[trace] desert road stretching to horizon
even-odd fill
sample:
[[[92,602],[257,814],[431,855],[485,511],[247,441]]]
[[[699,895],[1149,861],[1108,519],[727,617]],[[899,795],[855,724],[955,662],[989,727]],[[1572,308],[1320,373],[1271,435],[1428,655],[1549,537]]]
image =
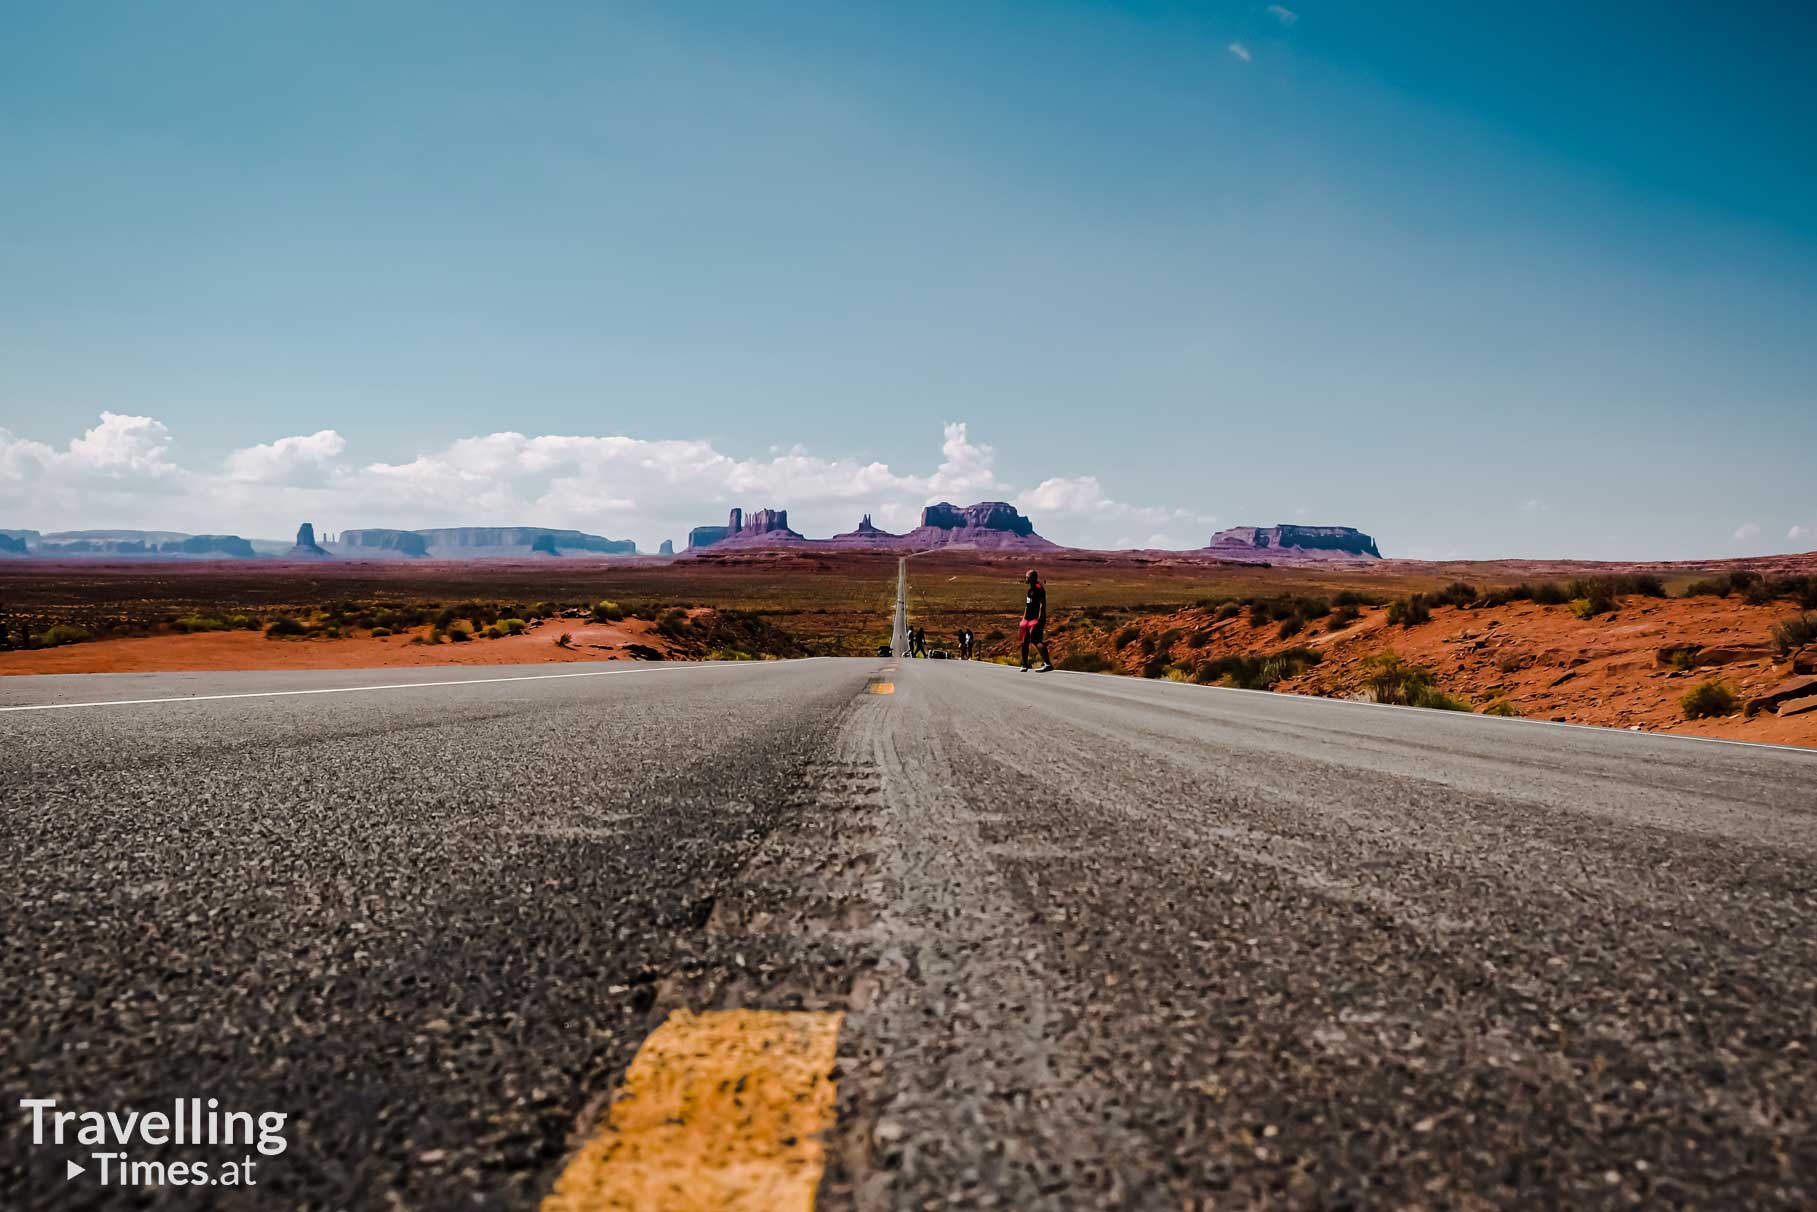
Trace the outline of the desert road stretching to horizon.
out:
[[[1812,1207],[1817,1193],[1817,753],[1096,676],[935,661],[823,659],[733,664],[16,678],[0,680],[0,707],[0,725],[0,1178],[0,1206],[30,1208],[531,1208],[722,1206],[779,1208]],[[285,1151],[260,1161],[256,1188],[120,1187],[64,1173],[88,1148],[31,1145],[18,1099],[115,1112],[195,1097],[288,1116]],[[734,1181],[775,1183],[764,1203],[665,1204],[663,1183]],[[744,1039],[783,1061],[761,1082],[723,1081]]]

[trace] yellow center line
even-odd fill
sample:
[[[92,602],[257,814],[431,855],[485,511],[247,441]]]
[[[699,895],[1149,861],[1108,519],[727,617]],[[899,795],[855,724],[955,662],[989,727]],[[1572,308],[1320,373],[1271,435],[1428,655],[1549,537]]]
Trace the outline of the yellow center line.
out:
[[[894,684],[890,682],[875,681],[867,684],[867,691],[873,694],[888,695],[894,693]]]
[[[676,1010],[641,1046],[600,1130],[571,1161],[541,1205],[542,1212],[812,1212],[824,1162],[822,1135],[835,1121],[835,1085],[831,1076],[843,1014],[835,1012],[722,1011],[697,1014]]]

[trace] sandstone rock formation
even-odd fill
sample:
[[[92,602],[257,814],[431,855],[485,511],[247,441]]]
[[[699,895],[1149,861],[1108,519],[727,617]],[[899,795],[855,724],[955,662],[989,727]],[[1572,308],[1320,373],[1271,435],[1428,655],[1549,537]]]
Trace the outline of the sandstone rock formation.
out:
[[[429,556],[440,559],[525,558],[533,554],[553,551],[635,555],[635,543],[573,530],[520,526],[429,528],[409,532],[382,528],[349,529],[340,533],[337,547],[346,553],[393,554],[416,557]]]
[[[160,544],[158,550],[163,554],[197,555],[202,556],[217,555],[231,558],[246,559],[254,558],[256,553],[250,542],[238,535],[195,535],[179,541],[167,541]]]
[[[28,547],[26,541],[5,532],[0,532],[0,555],[9,555],[24,556],[28,554]]]
[[[983,502],[964,507],[942,502],[924,507],[919,527],[898,539],[899,545],[914,550],[942,547],[993,549],[1050,549],[1057,546],[1034,532],[1032,521],[1006,502]]]
[[[1319,559],[1381,559],[1381,554],[1370,536],[1348,526],[1314,526],[1283,524],[1271,527],[1238,527],[1226,529],[1213,534],[1205,550],[1220,555],[1253,555],[1272,560]]]
[[[341,547],[364,551],[389,552],[408,557],[419,558],[427,556],[427,544],[422,534],[414,531],[377,528],[342,531],[336,544]]]
[[[787,511],[767,508],[753,512],[748,518],[742,509],[733,507],[730,511],[727,525],[694,527],[689,534],[689,550],[696,550],[730,541],[741,541],[746,544],[803,541],[804,537],[788,527]]]
[[[317,543],[312,523],[305,522],[300,525],[295,543],[285,558],[298,559],[316,559],[331,558],[329,553]]]
[[[833,536],[830,542],[843,543],[855,543],[880,542],[898,539],[902,536],[885,531],[874,525],[870,513],[865,513],[856,529]]]
[[[675,554],[673,540],[666,539],[661,541],[658,551],[658,555],[671,556]]]

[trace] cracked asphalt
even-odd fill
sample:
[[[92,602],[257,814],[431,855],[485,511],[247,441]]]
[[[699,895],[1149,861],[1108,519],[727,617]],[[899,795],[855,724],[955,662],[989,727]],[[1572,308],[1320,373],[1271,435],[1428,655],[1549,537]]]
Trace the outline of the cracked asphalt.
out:
[[[818,661],[624,668],[595,678],[409,671],[431,687],[0,713],[0,1208],[535,1208],[656,1023],[677,1007],[844,1010],[821,1209],[1808,1207],[1817,1203],[1817,754],[1118,679],[939,662]],[[19,1098],[54,1098],[70,1109],[124,1110],[192,1096],[291,1115],[287,1151],[260,1163],[258,1187],[131,1189],[61,1178],[73,1148],[30,1147]],[[375,686],[403,681],[397,670],[331,673],[5,679],[0,705]],[[894,694],[865,693],[888,666]]]

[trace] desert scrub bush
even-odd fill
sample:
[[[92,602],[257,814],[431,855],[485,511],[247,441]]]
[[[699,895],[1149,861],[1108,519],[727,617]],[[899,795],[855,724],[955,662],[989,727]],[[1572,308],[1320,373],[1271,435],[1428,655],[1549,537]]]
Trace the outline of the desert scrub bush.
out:
[[[1057,667],[1063,670],[1098,673],[1110,672],[1115,668],[1108,659],[1096,651],[1087,650],[1067,653],[1057,663]]]
[[[196,615],[177,617],[171,623],[172,630],[182,633],[212,632],[228,629],[228,624],[221,618]]]
[[[1178,628],[1169,628],[1158,637],[1157,646],[1160,650],[1170,650],[1181,641],[1184,636],[1182,629]]]
[[[1207,630],[1201,630],[1193,633],[1187,637],[1186,644],[1192,648],[1201,648],[1207,645],[1213,637],[1211,632]]]
[[[1478,600],[1478,591],[1473,585],[1457,580],[1434,595],[1431,602],[1435,605],[1444,605],[1462,608],[1470,606]]]
[[[1241,613],[1241,605],[1236,602],[1226,602],[1218,608],[1215,617],[1215,621],[1224,621],[1234,618]]]
[[[1469,711],[1468,706],[1440,691],[1432,674],[1426,670],[1408,663],[1391,651],[1372,656],[1363,662],[1365,696],[1372,702],[1446,710]]]
[[[1133,625],[1129,625],[1117,632],[1112,640],[1116,649],[1120,651],[1139,638],[1141,634],[1140,629]]]
[[[1514,705],[1504,698],[1498,698],[1493,700],[1480,709],[1480,714],[1491,716],[1507,718],[1519,718],[1523,715]]]
[[[1170,665],[1164,672],[1164,679],[1173,682],[1186,682],[1190,680],[1190,676],[1187,670],[1177,665]]]
[[[1539,605],[1561,605],[1571,600],[1571,596],[1564,586],[1556,582],[1544,582],[1531,588],[1530,600]]]
[[[308,633],[308,628],[297,619],[287,616],[280,616],[269,623],[264,630],[267,638],[274,639],[302,637]]]
[[[373,638],[382,638],[390,636],[394,634],[392,629],[383,625],[379,625],[371,628],[369,635]]]
[[[514,617],[510,617],[499,620],[495,625],[504,636],[523,634],[529,626],[525,619]]]
[[[1671,668],[1683,672],[1688,672],[1696,667],[1701,645],[1682,645],[1663,650],[1659,653],[1661,662]]]
[[[1410,627],[1430,621],[1430,606],[1424,594],[1414,594],[1405,598],[1397,599],[1389,604],[1386,621],[1391,625]]]
[[[1266,690],[1320,662],[1321,654],[1310,648],[1297,646],[1271,656],[1238,655],[1214,658],[1200,663],[1192,672],[1192,680],[1204,684],[1215,684],[1233,688]]]
[[[1272,621],[1267,604],[1262,602],[1250,603],[1248,620],[1250,627],[1259,629]]]
[[[59,623],[53,625],[38,635],[36,642],[38,647],[54,647],[85,642],[93,638],[92,633],[86,628],[72,624]]]
[[[1143,666],[1141,672],[1143,677],[1153,679],[1162,677],[1171,664],[1171,659],[1166,653],[1160,653],[1150,658]]]
[[[1327,630],[1334,632],[1349,627],[1360,619],[1360,611],[1356,605],[1350,604],[1345,604],[1334,609],[1327,624]]]
[[[751,653],[731,648],[717,648],[707,654],[706,659],[713,661],[753,661],[759,658]]]
[[[1680,595],[1685,598],[1705,596],[1726,597],[1730,591],[1727,579],[1699,579],[1686,584]]]
[[[466,625],[457,621],[449,626],[446,631],[447,639],[453,643],[463,643],[472,641],[474,637]]]
[[[1305,628],[1305,622],[1297,615],[1282,621],[1277,631],[1278,637],[1284,639],[1289,638],[1300,633]]]
[[[1736,696],[1720,679],[1710,679],[1687,691],[1680,699],[1681,709],[1686,719],[1696,719],[1730,715],[1736,709]]]
[[[613,622],[622,621],[626,616],[626,611],[619,603],[609,600],[602,600],[594,605],[591,609],[589,617],[594,622]]]
[[[1771,631],[1771,637],[1777,654],[1783,657],[1807,645],[1817,644],[1817,611],[1790,617],[1774,625]]]
[[[557,648],[567,649],[572,647],[572,638],[571,633],[562,632],[555,642]]]
[[[1571,596],[1571,610],[1576,617],[1587,619],[1617,609],[1621,604],[1617,578],[1579,578],[1572,581],[1566,589]]]

